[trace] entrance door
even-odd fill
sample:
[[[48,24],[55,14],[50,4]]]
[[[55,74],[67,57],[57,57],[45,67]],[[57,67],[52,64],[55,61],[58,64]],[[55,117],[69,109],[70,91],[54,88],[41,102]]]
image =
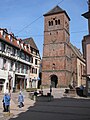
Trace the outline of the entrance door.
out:
[[[16,89],[21,90],[19,89],[24,89],[24,79],[17,78],[16,83]]]
[[[17,90],[24,89],[25,87],[25,76],[23,75],[15,75],[15,86]]]
[[[52,87],[56,88],[57,86],[58,81],[58,77],[56,75],[52,75],[51,78],[51,83]]]

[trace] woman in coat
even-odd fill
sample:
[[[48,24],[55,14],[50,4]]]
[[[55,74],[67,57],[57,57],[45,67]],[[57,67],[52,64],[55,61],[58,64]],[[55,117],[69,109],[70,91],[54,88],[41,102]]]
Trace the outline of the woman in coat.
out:
[[[7,93],[6,92],[3,98],[3,101],[5,109],[5,112],[10,112],[10,95]]]

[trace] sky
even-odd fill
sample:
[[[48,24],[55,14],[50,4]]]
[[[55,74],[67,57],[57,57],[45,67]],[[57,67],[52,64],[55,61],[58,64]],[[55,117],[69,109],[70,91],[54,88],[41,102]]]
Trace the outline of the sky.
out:
[[[23,38],[28,38],[32,37],[34,40],[39,50],[41,58],[43,53],[44,34],[44,17],[43,15],[49,11],[57,5],[67,12],[71,20],[70,21],[70,40],[72,44],[82,51],[82,42],[83,36],[84,36],[88,34],[88,24],[87,20],[83,17],[81,15],[86,12],[88,11],[88,9],[87,0],[0,0],[0,28],[7,28],[8,32],[12,32],[18,38],[25,39]]]

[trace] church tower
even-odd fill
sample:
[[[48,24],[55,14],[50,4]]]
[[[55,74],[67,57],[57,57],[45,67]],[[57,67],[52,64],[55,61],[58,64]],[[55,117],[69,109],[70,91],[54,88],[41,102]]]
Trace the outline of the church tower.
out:
[[[69,17],[65,10],[61,9],[58,5],[48,12],[49,13],[44,14],[44,39],[43,50],[42,67],[42,85],[52,85],[52,87],[67,87],[69,84],[70,79],[71,75],[71,69],[70,48],[69,44],[70,42],[69,25],[70,18]]]

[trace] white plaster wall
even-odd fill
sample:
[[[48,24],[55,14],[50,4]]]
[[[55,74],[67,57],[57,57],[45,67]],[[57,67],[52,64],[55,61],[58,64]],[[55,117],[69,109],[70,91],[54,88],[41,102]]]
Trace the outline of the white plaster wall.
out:
[[[77,85],[80,86],[82,82],[82,81],[80,73],[81,75],[81,69],[80,64],[84,65],[85,67],[85,63],[84,63],[79,59],[77,57]]]
[[[87,68],[87,74],[89,74],[90,76],[90,44],[87,44],[86,47],[86,54],[87,52],[86,56],[87,60],[86,58]]]
[[[3,84],[4,87],[3,91],[5,94],[6,89],[6,85],[8,82],[8,71],[6,71],[0,70],[0,79],[5,79],[4,86]]]

